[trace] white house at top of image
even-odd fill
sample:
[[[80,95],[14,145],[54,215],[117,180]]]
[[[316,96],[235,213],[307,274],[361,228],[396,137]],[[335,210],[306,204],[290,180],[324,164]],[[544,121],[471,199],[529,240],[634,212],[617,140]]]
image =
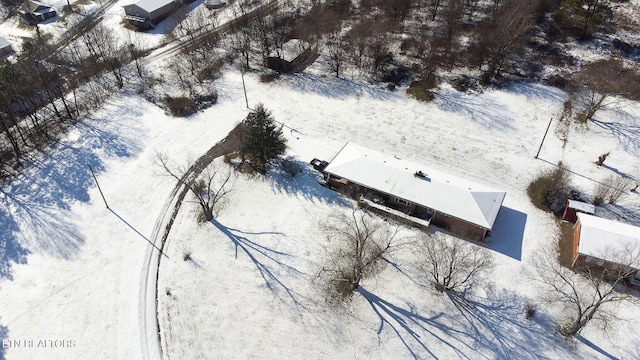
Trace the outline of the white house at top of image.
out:
[[[223,0],[205,0],[204,2],[205,6],[209,9],[218,9],[223,7],[227,5],[227,2]]]
[[[183,1],[181,0],[140,0],[135,3],[123,6],[125,13],[125,19],[129,21],[129,23],[141,29],[149,29],[154,28],[158,23],[166,18],[178,9],[182,5]]]
[[[20,13],[20,21],[25,24],[30,25],[35,25],[52,18],[56,17],[57,13],[54,7],[32,0],[26,2],[28,11]]]
[[[323,172],[327,184],[332,188],[349,194],[362,196],[362,201],[372,209],[390,214],[396,218],[404,218],[423,228],[432,224],[467,238],[481,240],[492,230],[506,194],[502,191],[483,185],[447,174],[404,160],[353,144],[347,143],[325,168]]]
[[[578,220],[574,227],[573,266],[585,266],[622,269],[629,273],[629,282],[640,287],[640,227],[622,223],[607,219],[582,213],[577,213]]]

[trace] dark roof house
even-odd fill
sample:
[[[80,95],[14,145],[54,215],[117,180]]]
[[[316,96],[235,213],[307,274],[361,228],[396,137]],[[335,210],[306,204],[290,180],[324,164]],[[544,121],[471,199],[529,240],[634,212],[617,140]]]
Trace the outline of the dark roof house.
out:
[[[54,7],[35,1],[28,1],[29,11],[24,13],[20,13],[20,21],[28,25],[35,25],[39,23],[55,17],[57,13]]]
[[[158,23],[166,18],[178,9],[182,2],[181,0],[139,0],[138,2],[123,6],[125,13],[125,19],[127,20],[133,25],[141,29],[149,29],[154,28]]]

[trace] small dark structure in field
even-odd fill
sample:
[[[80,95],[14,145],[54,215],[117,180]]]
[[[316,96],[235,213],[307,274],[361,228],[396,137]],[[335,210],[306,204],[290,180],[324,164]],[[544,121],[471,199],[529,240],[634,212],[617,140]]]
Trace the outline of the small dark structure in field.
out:
[[[569,199],[566,203],[565,209],[563,215],[562,219],[576,224],[577,218],[577,213],[583,213],[593,215],[595,214],[595,206],[591,204]]]
[[[28,25],[36,25],[42,22],[55,17],[57,14],[56,10],[51,6],[35,1],[28,1],[27,4],[29,8],[28,12],[20,13],[20,21]]]
[[[318,57],[317,50],[305,41],[298,39],[289,39],[281,48],[276,55],[265,58],[265,66],[279,73],[301,72]]]
[[[125,13],[125,19],[131,24],[142,30],[154,29],[158,24],[160,22],[172,14],[183,4],[183,0],[141,0],[135,3],[123,6]]]

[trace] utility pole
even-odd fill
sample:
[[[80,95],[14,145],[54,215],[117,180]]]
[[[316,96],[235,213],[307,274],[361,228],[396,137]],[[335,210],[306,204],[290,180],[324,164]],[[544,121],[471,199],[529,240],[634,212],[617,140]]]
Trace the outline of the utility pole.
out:
[[[241,70],[242,83],[244,92],[245,100],[247,109],[249,109],[248,99],[246,89],[244,78],[244,70]]]
[[[551,123],[553,119],[552,117],[549,122],[545,132],[541,143],[537,153],[535,157],[537,159],[541,150],[542,147],[547,134],[550,127]]]
[[[100,193],[105,204],[107,209],[109,209],[109,207],[102,191],[99,185],[96,177],[94,172],[89,164],[86,165],[89,167],[89,168],[95,182]]]

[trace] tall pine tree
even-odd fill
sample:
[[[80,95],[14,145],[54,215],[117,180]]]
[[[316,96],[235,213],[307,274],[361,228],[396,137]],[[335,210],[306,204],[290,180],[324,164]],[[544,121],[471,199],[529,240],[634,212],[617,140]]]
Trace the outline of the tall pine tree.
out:
[[[270,112],[266,110],[262,104],[258,104],[255,110],[249,113],[244,121],[246,128],[241,147],[243,159],[248,159],[256,170],[265,175],[269,163],[285,152],[286,146],[286,139],[282,132],[282,126],[277,126]]]

